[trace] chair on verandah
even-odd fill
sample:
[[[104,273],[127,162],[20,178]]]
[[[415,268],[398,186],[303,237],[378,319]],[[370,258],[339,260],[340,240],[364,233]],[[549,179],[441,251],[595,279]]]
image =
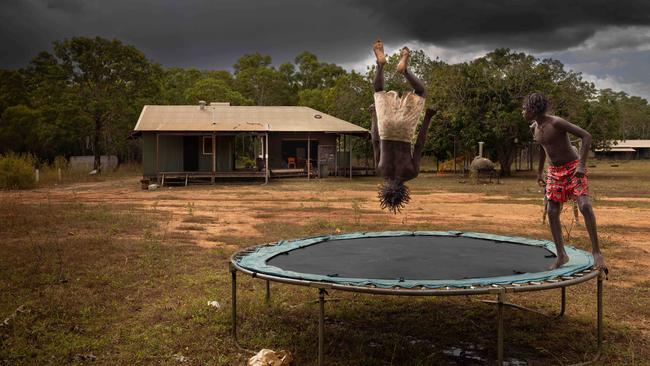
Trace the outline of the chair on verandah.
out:
[[[297,166],[296,162],[296,158],[294,157],[288,157],[287,160],[287,168],[292,168],[292,165],[295,170]]]

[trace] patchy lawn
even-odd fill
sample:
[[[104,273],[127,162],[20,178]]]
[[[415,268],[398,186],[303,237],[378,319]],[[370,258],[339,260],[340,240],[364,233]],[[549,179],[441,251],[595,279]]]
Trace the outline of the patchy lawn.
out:
[[[272,181],[269,185],[235,183],[141,191],[137,176],[46,187],[22,192],[0,192],[0,323],[0,361],[0,365],[71,364],[116,365],[129,364],[242,365],[249,355],[237,349],[230,336],[230,277],[227,258],[235,251],[254,244],[325,233],[378,230],[466,230],[551,239],[549,230],[541,223],[541,193],[531,172],[522,172],[497,184],[471,184],[462,177],[424,174],[410,183],[413,200],[402,214],[391,215],[379,210],[376,196],[377,178]],[[404,365],[473,364],[470,359],[452,356],[461,352],[492,361],[495,357],[496,320],[494,307],[480,302],[480,297],[438,298],[387,297],[332,291],[326,307],[326,360],[328,365]],[[644,365],[650,358],[650,198],[650,162],[592,162],[590,183],[603,251],[611,271],[605,286],[605,344],[602,364]],[[317,290],[272,284],[272,305],[264,303],[265,283],[240,274],[238,283],[239,335],[247,349],[287,349],[293,353],[299,365],[316,364],[318,318]],[[537,315],[506,309],[506,356],[535,365],[574,363],[587,359],[595,349],[595,281],[568,289],[568,309],[564,319],[555,322]],[[551,312],[559,308],[559,290],[510,296],[509,301]],[[590,246],[584,226],[574,225],[569,210],[562,215],[571,244],[587,250]],[[208,306],[208,301],[219,301],[220,308]]]

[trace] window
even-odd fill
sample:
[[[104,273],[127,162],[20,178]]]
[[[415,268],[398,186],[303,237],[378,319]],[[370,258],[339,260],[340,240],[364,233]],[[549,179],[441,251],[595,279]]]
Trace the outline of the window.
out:
[[[212,145],[213,141],[212,136],[203,136],[203,154],[206,155],[212,155],[212,149],[213,149]]]

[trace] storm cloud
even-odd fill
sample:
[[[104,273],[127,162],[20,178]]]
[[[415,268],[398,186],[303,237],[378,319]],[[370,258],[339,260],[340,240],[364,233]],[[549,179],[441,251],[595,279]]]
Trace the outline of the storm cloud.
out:
[[[293,60],[296,55],[305,50],[315,53],[321,60],[360,70],[373,63],[371,45],[377,36],[383,39],[389,53],[404,44],[425,50],[430,56],[453,62],[469,60],[497,47],[507,47],[531,53],[541,57],[554,57],[590,75],[595,80],[618,80],[618,86],[630,82],[650,83],[647,69],[650,48],[650,1],[642,0],[527,0],[432,0],[428,1],[404,0],[219,0],[111,0],[3,0],[0,5],[0,68],[17,68],[25,66],[38,52],[51,49],[52,42],[76,36],[97,36],[119,39],[140,49],[148,58],[165,66],[195,67],[202,69],[230,69],[241,55],[256,52],[271,55],[275,64]]]
[[[357,6],[364,7],[383,22],[401,30],[410,38],[443,46],[480,45],[506,46],[516,48],[523,48],[534,51],[554,51],[579,45],[587,40],[602,28],[615,27],[644,26],[650,25],[650,2],[643,0],[575,0],[571,1],[561,0],[462,0],[407,1],[391,0],[361,0],[353,2]],[[630,43],[636,40],[636,35],[623,32],[620,36],[628,35]],[[616,45],[604,43],[602,47],[611,47]]]

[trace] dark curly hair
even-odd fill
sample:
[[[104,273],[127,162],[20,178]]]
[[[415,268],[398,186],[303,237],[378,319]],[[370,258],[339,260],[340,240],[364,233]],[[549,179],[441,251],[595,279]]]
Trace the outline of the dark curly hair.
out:
[[[523,108],[532,112],[536,115],[546,112],[549,103],[546,97],[540,92],[534,92],[525,97]]]
[[[410,190],[401,180],[393,179],[385,179],[384,183],[379,187],[378,196],[380,200],[380,206],[382,209],[386,209],[395,214],[401,211],[410,200]]]

